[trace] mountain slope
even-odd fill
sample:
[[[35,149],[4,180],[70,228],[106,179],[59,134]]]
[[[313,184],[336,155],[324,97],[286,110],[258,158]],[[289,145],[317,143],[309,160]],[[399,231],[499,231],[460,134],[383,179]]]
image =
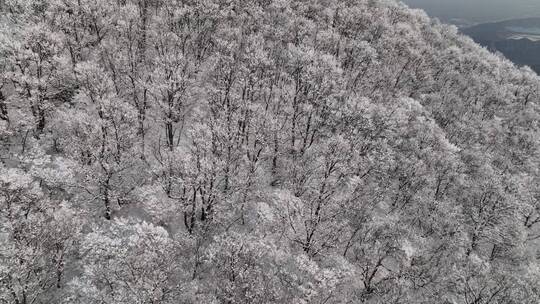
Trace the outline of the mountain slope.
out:
[[[0,31],[2,165],[0,169],[0,282],[0,298],[8,303],[516,303],[539,303],[536,240],[539,236],[539,78],[529,68],[519,68],[457,33],[456,29],[430,20],[424,13],[390,1],[355,0],[261,1],[107,1],[103,0],[7,1]]]

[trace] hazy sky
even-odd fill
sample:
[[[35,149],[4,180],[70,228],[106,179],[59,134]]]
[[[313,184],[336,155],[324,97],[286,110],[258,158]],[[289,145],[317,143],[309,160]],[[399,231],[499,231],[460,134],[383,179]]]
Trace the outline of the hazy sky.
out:
[[[479,23],[484,22],[531,17],[540,17],[540,0],[401,0],[411,7],[419,8],[423,8],[431,15],[446,21],[454,18],[466,20]]]

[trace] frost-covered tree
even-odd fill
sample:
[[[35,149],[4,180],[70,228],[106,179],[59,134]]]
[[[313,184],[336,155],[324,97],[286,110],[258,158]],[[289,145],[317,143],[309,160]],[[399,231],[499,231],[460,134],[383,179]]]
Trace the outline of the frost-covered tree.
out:
[[[537,303],[539,299],[538,240],[540,236],[539,77],[527,67],[518,67],[480,47],[451,27],[428,18],[423,12],[389,0],[353,0],[261,1],[59,0],[36,1],[0,0],[0,303],[316,303]]]

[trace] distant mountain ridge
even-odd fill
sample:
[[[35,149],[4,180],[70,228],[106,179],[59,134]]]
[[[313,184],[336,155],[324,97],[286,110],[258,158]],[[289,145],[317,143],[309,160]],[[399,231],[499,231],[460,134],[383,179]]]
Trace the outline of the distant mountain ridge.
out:
[[[452,0],[400,0],[413,8],[420,8],[425,10],[429,15],[437,18],[446,23],[454,24],[465,27],[484,23],[501,21],[505,20],[520,19],[540,16],[540,1],[535,0]]]
[[[516,19],[497,22],[485,23],[462,29],[463,33],[469,36],[478,43],[493,51],[498,51],[517,64],[529,66],[538,73],[540,72],[540,16],[534,18]]]

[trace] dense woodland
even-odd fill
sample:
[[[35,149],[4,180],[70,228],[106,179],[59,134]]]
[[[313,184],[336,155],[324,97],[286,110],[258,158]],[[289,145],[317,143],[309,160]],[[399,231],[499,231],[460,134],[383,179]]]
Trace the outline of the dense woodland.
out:
[[[3,0],[0,19],[0,304],[82,303],[125,304],[190,303],[290,303],[517,304],[540,303],[540,132],[540,78],[528,68],[520,68],[475,44],[452,27],[427,18],[424,12],[387,0]]]

